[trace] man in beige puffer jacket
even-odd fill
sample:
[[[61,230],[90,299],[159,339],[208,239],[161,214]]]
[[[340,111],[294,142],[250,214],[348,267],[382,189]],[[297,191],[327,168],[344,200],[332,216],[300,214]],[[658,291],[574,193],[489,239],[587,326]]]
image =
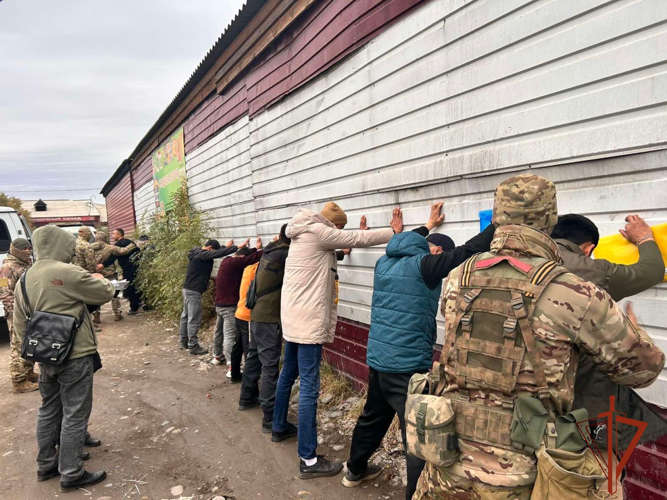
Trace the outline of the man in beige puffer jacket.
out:
[[[335,203],[331,202],[326,204],[320,214],[301,208],[287,226],[286,234],[291,240],[289,254],[286,262],[281,301],[281,319],[283,335],[286,342],[283,366],[278,382],[274,412],[272,441],[278,442],[297,435],[297,426],[286,421],[291,390],[296,378],[300,377],[298,437],[298,455],[300,459],[300,479],[337,475],[343,467],[341,462],[330,462],[316,454],[317,442],[316,416],[318,395],[320,387],[320,366],[323,344],[333,341],[337,320],[338,286],[336,249],[368,247],[388,243],[394,234],[402,232],[403,226],[401,209],[394,209],[390,224],[391,228],[368,231],[363,216],[360,231],[342,231],[348,221],[345,212]]]

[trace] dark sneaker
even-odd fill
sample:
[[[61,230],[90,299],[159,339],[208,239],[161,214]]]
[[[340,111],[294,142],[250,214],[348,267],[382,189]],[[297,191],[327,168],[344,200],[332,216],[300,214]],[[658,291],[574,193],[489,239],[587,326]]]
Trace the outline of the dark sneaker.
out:
[[[136,311],[130,310],[127,312],[128,316],[136,315],[140,313],[139,312],[138,310]]]
[[[198,355],[196,356],[208,354],[208,350],[200,346],[195,346],[197,347],[191,348],[189,349],[189,353],[192,355]]]
[[[180,349],[183,350],[188,350],[189,348],[188,344],[186,343],[181,343],[180,345]]]
[[[82,461],[86,461],[90,459],[90,453],[88,452],[83,452],[81,459]]]
[[[60,475],[60,473],[58,469],[58,464],[51,469],[47,471],[38,471],[37,474],[37,478],[38,482],[41,482],[46,481]]]
[[[272,421],[268,421],[264,419],[262,421],[262,433],[267,434],[273,433],[272,432]]]
[[[107,476],[106,471],[101,471],[92,473],[84,471],[83,475],[78,479],[73,481],[64,482],[66,481],[61,481],[60,486],[60,492],[68,492],[73,491],[79,488],[84,487],[91,486],[99,483],[105,480]]]
[[[231,376],[229,380],[230,384],[238,384],[242,382],[242,377],[235,377]]]
[[[279,432],[274,430],[272,432],[272,439],[271,437],[272,442],[280,442],[293,437],[297,437],[298,433],[298,427],[288,421],[287,428],[284,430]]]
[[[359,486],[362,482],[375,479],[382,473],[382,469],[380,466],[373,464],[369,464],[364,472],[359,474],[354,474],[348,469],[341,483],[346,487],[354,487]]]
[[[101,440],[94,438],[93,438],[88,434],[86,437],[84,444],[85,447],[97,447],[102,445]]]
[[[259,401],[260,400],[257,399],[250,401],[239,401],[238,411],[245,411],[256,407],[259,406]]]
[[[313,466],[306,466],[304,461],[301,458],[300,462],[299,477],[304,480],[317,478],[320,477],[330,477],[339,474],[343,468],[343,464],[340,462],[331,462],[327,460],[322,456],[318,454],[317,461]]]

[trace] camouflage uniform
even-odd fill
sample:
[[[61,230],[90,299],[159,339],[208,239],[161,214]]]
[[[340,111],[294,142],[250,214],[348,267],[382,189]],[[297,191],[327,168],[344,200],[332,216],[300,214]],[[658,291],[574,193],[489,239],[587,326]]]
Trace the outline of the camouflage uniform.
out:
[[[76,248],[72,263],[91,273],[96,273],[96,264],[94,251],[90,243],[91,230],[86,227],[79,228],[79,235],[76,242]]]
[[[580,353],[590,356],[603,373],[619,384],[634,387],[644,387],[652,383],[661,371],[665,360],[664,355],[644,331],[634,326],[606,292],[570,273],[564,272],[548,283],[537,300],[530,321],[537,349],[543,364],[552,414],[563,415],[571,411],[574,397],[573,387]],[[460,457],[452,466],[441,468],[429,462],[420,478],[415,499],[529,499],[536,476],[536,459],[534,455],[459,438]],[[493,221],[498,227],[489,253],[479,255],[477,262],[499,256],[510,256],[521,262],[552,261],[562,264],[558,246],[548,235],[557,220],[555,187],[550,181],[535,175],[520,175],[503,182],[496,190]],[[440,361],[444,366],[446,395],[455,398],[465,397],[486,407],[500,408],[505,397],[500,391],[480,390],[469,378],[457,380],[460,337],[450,328],[456,322],[456,304],[464,277],[465,263],[450,274],[443,289],[441,308],[446,324],[444,355]],[[523,396],[537,397],[536,374],[528,356],[523,356],[512,397]],[[479,272],[483,278],[506,277],[512,272],[509,266],[496,266]],[[466,394],[461,395],[459,384],[465,387]]]
[[[97,232],[96,237],[96,242],[90,245],[94,253],[94,261],[96,265],[105,262],[112,256],[121,256],[129,253],[136,248],[134,244],[123,247],[119,247],[107,244],[107,235],[103,232]],[[100,272],[104,277],[110,280],[117,279],[118,277],[115,265],[111,265],[103,268]],[[120,299],[116,296],[111,301],[112,307],[116,320],[123,319],[121,307]],[[99,310],[95,314],[99,319]]]
[[[28,250],[20,250],[14,246],[15,240],[10,247],[10,255],[4,260],[0,269],[0,300],[3,306],[6,319],[9,327],[11,347],[10,354],[10,373],[12,382],[15,388],[29,379],[36,378],[33,371],[34,363],[22,359],[20,355],[21,347],[19,342],[16,338],[13,326],[14,292],[17,282],[21,277],[31,266],[31,252]],[[29,243],[25,240],[25,244]]]

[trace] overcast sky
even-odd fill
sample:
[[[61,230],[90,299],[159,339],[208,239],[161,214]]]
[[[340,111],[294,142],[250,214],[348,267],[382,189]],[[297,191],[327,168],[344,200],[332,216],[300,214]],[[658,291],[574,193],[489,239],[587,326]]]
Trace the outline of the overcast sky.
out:
[[[128,156],[172,99],[245,2],[238,0],[0,0],[0,191],[25,199],[83,199],[97,194],[124,158]],[[95,201],[103,201],[100,194]]]

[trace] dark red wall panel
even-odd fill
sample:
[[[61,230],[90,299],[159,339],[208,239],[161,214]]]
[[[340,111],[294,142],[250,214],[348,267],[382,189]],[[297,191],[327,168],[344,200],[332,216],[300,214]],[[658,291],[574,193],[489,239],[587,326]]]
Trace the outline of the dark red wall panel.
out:
[[[241,78],[235,83],[228,87],[222,95],[211,96],[188,120],[184,126],[185,150],[187,154],[237,119],[247,113],[248,107],[246,84],[245,78]]]
[[[137,167],[132,169],[132,178],[134,189],[137,190],[148,182],[152,180],[153,176],[152,155],[150,155]]]
[[[247,77],[249,112],[252,116],[323,72],[385,29],[415,6],[425,1],[423,0],[327,0],[321,2],[302,16],[277,40],[274,51],[264,54]]]
[[[110,231],[116,228],[121,228],[128,234],[134,231],[135,225],[134,205],[133,198],[132,185],[129,171],[109,193],[106,197],[107,214]]]

